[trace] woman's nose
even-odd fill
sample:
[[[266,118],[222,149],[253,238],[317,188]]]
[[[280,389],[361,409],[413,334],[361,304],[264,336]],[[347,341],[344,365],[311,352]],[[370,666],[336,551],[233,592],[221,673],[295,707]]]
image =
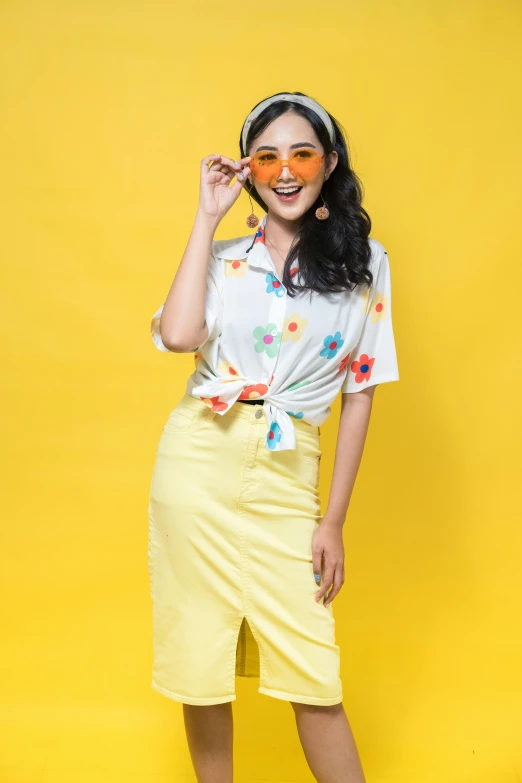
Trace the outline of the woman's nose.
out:
[[[282,166],[280,174],[278,178],[279,179],[293,179],[293,175],[289,168],[288,163],[283,163]]]

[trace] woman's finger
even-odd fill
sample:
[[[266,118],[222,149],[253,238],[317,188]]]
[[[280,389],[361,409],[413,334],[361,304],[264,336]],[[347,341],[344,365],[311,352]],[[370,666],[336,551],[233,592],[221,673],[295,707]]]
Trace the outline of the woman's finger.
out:
[[[216,161],[212,163],[212,168],[216,167],[221,170],[228,167],[232,171],[237,171],[242,168],[241,163],[237,163],[230,158],[223,155],[218,155]]]
[[[323,585],[319,592],[316,595],[316,601],[320,600],[324,594],[328,591],[333,583],[334,572],[335,570],[335,565],[327,560],[329,559],[325,557],[325,564]]]
[[[335,569],[333,581],[333,587],[324,602],[324,606],[327,607],[331,604],[334,599],[339,592],[344,582],[344,569],[339,567]]]

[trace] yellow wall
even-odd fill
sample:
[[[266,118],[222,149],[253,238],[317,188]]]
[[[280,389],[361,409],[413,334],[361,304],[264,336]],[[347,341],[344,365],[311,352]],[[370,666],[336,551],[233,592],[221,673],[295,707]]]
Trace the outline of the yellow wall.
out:
[[[200,158],[215,151],[235,157],[241,124],[252,105],[277,90],[301,90],[319,99],[347,128],[355,168],[363,179],[374,236],[386,246],[393,267],[394,317],[401,381],[378,389],[365,453],[345,527],[346,583],[334,604],[347,708],[369,783],[512,783],[522,778],[522,637],[520,449],[521,146],[520,85],[522,8],[514,2],[297,2],[257,4],[205,2],[7,2],[0,7],[0,94],[3,391],[2,612],[1,780],[10,783],[194,781],[183,729],[182,707],[150,690],[151,623],[146,556],[148,488],[161,427],[192,369],[193,356],[160,354],[151,343],[148,322],[168,291],[197,207]],[[258,695],[256,681],[239,682],[234,706],[237,781],[311,782],[288,703]],[[322,493],[326,506],[340,398],[323,432]],[[244,193],[216,233],[220,239],[245,233],[250,203]]]

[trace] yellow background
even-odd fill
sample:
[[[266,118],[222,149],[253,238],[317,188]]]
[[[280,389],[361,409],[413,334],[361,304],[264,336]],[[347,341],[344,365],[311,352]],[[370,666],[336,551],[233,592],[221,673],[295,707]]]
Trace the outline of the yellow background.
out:
[[[386,246],[392,267],[393,313],[401,380],[377,389],[366,448],[345,526],[346,582],[334,604],[347,710],[369,783],[515,783],[522,778],[522,657],[520,385],[521,380],[520,95],[522,9],[515,2],[385,2],[190,2],[3,2],[0,8],[3,400],[2,600],[0,778],[7,783],[194,781],[183,728],[182,707],[151,690],[151,615],[146,558],[148,488],[160,430],[193,368],[193,355],[166,355],[153,348],[149,320],[169,289],[197,208],[200,159],[214,151],[237,157],[241,124],[254,103],[279,90],[300,90],[320,100],[346,128],[354,167],[364,182],[373,235]],[[313,781],[300,748],[290,704],[257,694],[257,681],[238,681],[234,706],[236,781],[290,783]],[[326,506],[340,398],[323,427],[322,496]],[[244,193],[215,233],[219,239],[245,234],[249,200]]]

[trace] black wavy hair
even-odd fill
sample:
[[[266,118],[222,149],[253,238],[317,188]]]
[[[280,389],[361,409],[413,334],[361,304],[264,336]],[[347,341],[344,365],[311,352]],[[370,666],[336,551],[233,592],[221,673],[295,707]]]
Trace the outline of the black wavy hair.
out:
[[[351,167],[344,130],[338,121],[328,112],[335,129],[335,146],[332,145],[328,131],[319,115],[304,105],[286,100],[272,102],[251,124],[246,139],[246,150],[242,146],[241,135],[239,142],[241,157],[245,156],[255,138],[276,118],[289,111],[293,111],[303,116],[310,122],[326,153],[336,150],[338,154],[338,164],[323,185],[322,193],[329,210],[329,219],[322,221],[315,216],[315,209],[324,204],[319,194],[317,201],[302,216],[301,224],[285,262],[282,281],[291,297],[304,289],[324,294],[353,288],[357,285],[365,283],[370,287],[374,280],[369,268],[371,251],[368,239],[371,229],[371,218],[362,206],[363,192],[362,182]],[[244,187],[256,202],[268,213],[268,207],[248,179]],[[298,255],[300,286],[296,285],[289,272],[289,268]],[[305,93],[295,92],[291,94],[309,97]]]

